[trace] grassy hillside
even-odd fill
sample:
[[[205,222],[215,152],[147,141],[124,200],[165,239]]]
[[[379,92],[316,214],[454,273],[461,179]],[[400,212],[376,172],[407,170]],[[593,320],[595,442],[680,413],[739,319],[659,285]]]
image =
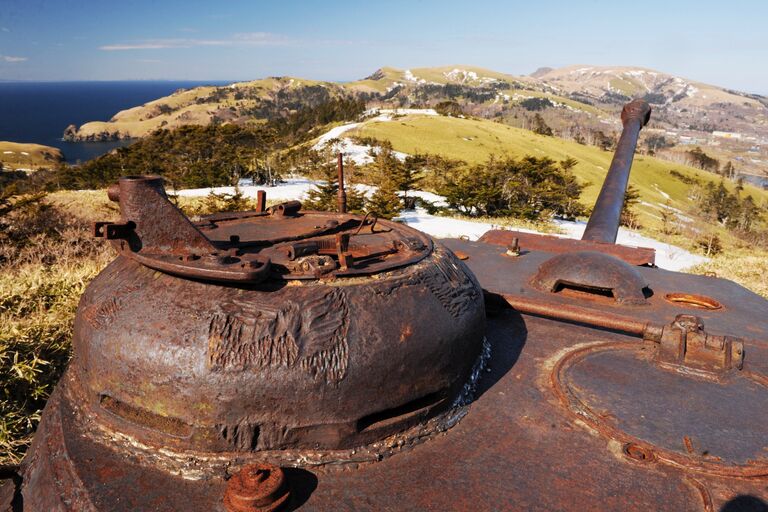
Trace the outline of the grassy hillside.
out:
[[[600,117],[607,117],[609,114],[605,111],[591,105],[568,98],[550,93],[532,90],[509,89],[500,92],[509,96],[511,100],[515,102],[524,100],[530,98],[540,98],[547,99],[556,104],[561,104],[574,109],[578,110]]]
[[[280,116],[306,103],[310,105],[323,95],[329,98],[351,93],[385,94],[398,85],[406,86],[404,95],[421,86],[444,85],[450,84],[470,88],[482,88],[498,84],[507,84],[510,88],[499,92],[508,96],[513,103],[527,98],[542,97],[594,115],[602,114],[598,108],[547,92],[548,88],[532,77],[520,77],[472,66],[444,66],[406,70],[387,67],[379,69],[370,76],[360,80],[344,83],[334,83],[288,77],[268,78],[222,86],[203,86],[187,90],[180,90],[168,96],[117,113],[108,121],[91,121],[64,135],[75,140],[97,140],[144,137],[160,128],[173,129],[186,124],[205,125],[215,122],[231,122],[244,123],[267,117],[281,109]]]
[[[411,115],[388,121],[368,121],[350,134],[390,141],[395,150],[411,154],[420,152],[437,154],[474,163],[484,162],[492,155],[505,155],[516,157],[528,155],[562,160],[569,157],[575,158],[579,163],[572,169],[581,182],[588,183],[581,200],[588,205],[593,204],[611,161],[613,154],[591,146],[582,145],[554,137],[541,136],[529,131],[486,120],[466,119],[438,116]],[[643,203],[635,207],[644,225],[659,225],[661,210],[668,201],[671,207],[684,211],[692,204],[688,197],[689,185],[669,173],[671,169],[688,178],[698,180],[702,183],[719,181],[718,177],[708,172],[646,156],[636,156],[629,182],[639,190]],[[768,200],[768,192],[747,185],[744,192],[752,195],[759,205]],[[729,181],[728,188],[733,186]]]
[[[344,84],[345,88],[366,92],[378,92],[383,93],[396,84],[410,85],[427,84],[438,84],[443,85],[451,83],[477,86],[494,81],[501,81],[521,86],[525,84],[534,85],[536,81],[529,77],[520,77],[473,66],[456,65],[452,66],[430,67],[426,68],[398,69],[390,67],[384,67],[379,69],[370,76],[363,79]]]
[[[8,142],[0,141],[0,162],[5,170],[25,169],[53,168],[58,163],[63,161],[63,156],[60,150],[56,148],[37,144]]]
[[[78,140],[97,140],[145,137],[159,128],[174,129],[184,125],[196,125],[203,126],[216,122],[253,122],[276,113],[285,114],[305,105],[311,106],[340,95],[343,90],[338,84],[287,77],[282,77],[235,83],[227,86],[205,86],[176,92],[168,96],[119,112],[106,122],[98,121],[88,122],[65,136]]]

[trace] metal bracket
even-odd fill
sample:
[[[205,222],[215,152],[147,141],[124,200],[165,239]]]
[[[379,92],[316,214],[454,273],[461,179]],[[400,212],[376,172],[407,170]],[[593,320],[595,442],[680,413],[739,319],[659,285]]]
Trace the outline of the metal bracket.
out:
[[[122,178],[108,190],[108,198],[119,203],[122,223],[94,222],[93,235],[100,238],[122,241],[113,244],[120,254],[153,269],[184,277],[219,281],[256,283],[264,280],[269,275],[271,263],[269,259],[257,254],[227,254],[211,242],[167,197],[162,178],[155,176],[131,176]],[[278,215],[295,214],[300,208],[300,203],[288,202],[275,208]]]
[[[92,227],[93,236],[97,238],[104,238],[108,240],[113,240],[120,239],[127,240],[132,233],[133,233],[136,226],[134,222],[130,221],[125,223],[101,222],[93,222]]]
[[[293,200],[274,205],[267,210],[271,215],[281,217],[287,217],[296,216],[300,210],[302,205],[299,201]]]
[[[341,233],[336,235],[336,248],[340,267],[342,270],[346,270],[352,267],[354,263],[354,258],[349,250],[350,240],[350,234],[346,233]]]
[[[700,317],[683,314],[677,316],[672,323],[662,328],[660,333],[645,338],[660,344],[656,357],[660,364],[713,373],[724,373],[733,369],[739,370],[743,367],[744,353],[744,343],[740,339],[729,336],[720,336],[708,334],[704,329],[704,325]]]

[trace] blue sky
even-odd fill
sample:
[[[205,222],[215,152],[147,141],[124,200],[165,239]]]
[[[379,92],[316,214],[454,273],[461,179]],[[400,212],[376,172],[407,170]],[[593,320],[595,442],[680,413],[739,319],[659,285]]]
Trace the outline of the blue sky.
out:
[[[768,95],[768,2],[758,0],[609,2],[597,1],[377,1],[347,1],[129,0],[0,0],[0,80],[99,80],[160,79],[243,80],[279,74],[329,80],[357,80],[384,65],[406,68],[454,64],[476,65],[514,74],[527,74],[542,66],[557,67],[574,64],[644,66],[709,83]]]

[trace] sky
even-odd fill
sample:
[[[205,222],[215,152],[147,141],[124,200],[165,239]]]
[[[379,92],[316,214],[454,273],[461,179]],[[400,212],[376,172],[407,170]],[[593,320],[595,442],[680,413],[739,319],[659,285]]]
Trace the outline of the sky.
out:
[[[642,66],[707,83],[753,93],[768,94],[768,2],[763,0],[606,2],[602,1],[466,1],[412,1],[173,0],[0,0],[0,80],[244,80],[283,75],[342,82],[366,77],[380,67],[410,68],[449,65],[472,65],[518,75],[531,73],[541,66],[558,67],[576,64]]]

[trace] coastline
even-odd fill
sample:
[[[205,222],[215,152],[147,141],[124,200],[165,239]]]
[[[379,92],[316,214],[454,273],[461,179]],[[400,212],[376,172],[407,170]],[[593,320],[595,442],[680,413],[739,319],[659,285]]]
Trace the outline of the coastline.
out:
[[[134,139],[126,139],[102,141],[81,141],[71,142],[63,140],[64,131],[69,124],[78,126],[97,119],[108,120],[117,112],[163,97],[181,88],[188,88],[215,83],[229,83],[229,81],[152,81],[0,81],[0,132],[0,141],[5,141],[24,144],[38,144],[58,149],[63,155],[67,163],[74,164],[95,158],[112,150],[132,143]]]

